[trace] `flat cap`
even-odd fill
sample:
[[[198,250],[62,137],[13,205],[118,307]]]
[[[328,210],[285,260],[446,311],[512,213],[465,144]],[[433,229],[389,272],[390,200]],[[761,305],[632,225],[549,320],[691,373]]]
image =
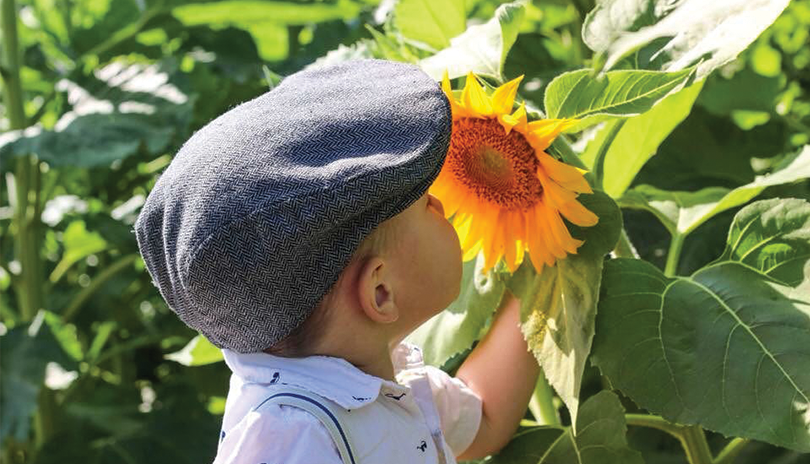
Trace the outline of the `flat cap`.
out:
[[[437,83],[413,65],[376,60],[358,60],[292,74],[271,91],[231,109],[192,134],[158,178],[134,225],[138,246],[152,280],[171,309],[190,327],[199,331],[216,346],[244,353],[262,351],[284,338],[307,318],[323,296],[330,290],[362,240],[382,222],[400,213],[425,193],[441,169],[449,144],[452,120],[449,104]]]

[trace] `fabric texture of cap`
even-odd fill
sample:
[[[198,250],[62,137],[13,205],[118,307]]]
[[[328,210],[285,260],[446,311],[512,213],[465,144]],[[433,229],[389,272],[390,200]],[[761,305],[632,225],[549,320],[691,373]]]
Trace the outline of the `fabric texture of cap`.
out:
[[[263,351],[285,337],[307,318],[322,297],[330,290],[362,240],[382,222],[398,214],[423,195],[439,173],[448,149],[452,122],[449,103],[437,83],[413,65],[378,60],[357,60],[292,74],[269,92],[232,108],[193,134],[158,178],[134,225],[138,246],[152,280],[171,309],[187,324],[219,347],[243,353]]]

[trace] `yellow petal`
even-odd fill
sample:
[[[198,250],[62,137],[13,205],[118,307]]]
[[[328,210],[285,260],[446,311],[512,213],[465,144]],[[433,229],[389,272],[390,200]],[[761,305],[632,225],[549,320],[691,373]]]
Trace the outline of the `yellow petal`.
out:
[[[559,161],[544,152],[538,152],[537,157],[541,164],[546,174],[562,186],[570,190],[580,193],[592,193],[592,189],[582,174],[582,170]]]
[[[536,150],[545,150],[558,135],[566,129],[576,124],[579,121],[575,119],[543,119],[528,123],[527,130],[527,137],[532,145]]]
[[[521,103],[521,106],[512,114],[503,114],[498,116],[499,121],[504,128],[507,135],[510,133],[512,129],[516,127],[519,132],[525,132],[528,122],[525,107],[525,103]]]
[[[527,225],[527,238],[529,246],[529,255],[537,273],[541,270],[544,265],[552,266],[554,263],[554,259],[542,236],[542,230],[539,226],[538,210],[535,209],[528,212],[526,219]]]
[[[510,272],[514,272],[516,268],[515,261],[516,263],[516,251],[515,242],[517,238],[516,234],[518,233],[514,216],[511,212],[507,212],[504,216],[505,237],[504,253],[505,261]]]
[[[589,227],[598,223],[599,218],[592,212],[586,208],[578,201],[574,200],[563,205],[559,210],[570,222],[582,227]]]
[[[442,84],[441,86],[443,91],[447,97],[453,104],[454,98],[448,72],[447,69],[445,69],[442,80]]]
[[[464,253],[462,260],[466,262],[476,258],[482,248],[480,239],[477,243]]]
[[[489,238],[489,243],[482,244],[484,248],[484,266],[481,272],[485,273],[491,269],[495,265],[502,254],[503,246],[503,231],[504,227],[502,215],[500,211],[497,216],[497,220],[493,225],[492,234]]]
[[[524,76],[522,75],[498,87],[494,92],[491,98],[493,110],[496,114],[507,114],[511,112],[517,92],[519,84]]]
[[[462,94],[462,101],[467,112],[473,116],[482,117],[492,116],[493,113],[490,98],[486,94],[482,86],[478,82],[473,73],[468,72],[466,84]]]
[[[554,236],[549,218],[550,210],[542,202],[538,202],[536,209],[536,214],[539,236],[544,243],[547,251],[556,258],[563,258],[567,255],[563,248],[558,242]]]

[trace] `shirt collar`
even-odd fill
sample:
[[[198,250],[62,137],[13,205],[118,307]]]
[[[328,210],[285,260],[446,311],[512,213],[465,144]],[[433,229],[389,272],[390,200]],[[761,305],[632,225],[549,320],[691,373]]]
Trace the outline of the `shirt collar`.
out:
[[[234,374],[249,382],[272,385],[276,383],[292,385],[312,392],[333,401],[345,409],[355,409],[374,402],[380,394],[398,396],[410,391],[410,387],[367,374],[342,358],[327,356],[312,356],[300,358],[286,358],[263,353],[240,353],[226,349],[222,349],[225,362]],[[396,347],[392,354],[395,372],[398,376],[403,369],[411,369],[421,364],[421,354],[415,346],[403,343]]]

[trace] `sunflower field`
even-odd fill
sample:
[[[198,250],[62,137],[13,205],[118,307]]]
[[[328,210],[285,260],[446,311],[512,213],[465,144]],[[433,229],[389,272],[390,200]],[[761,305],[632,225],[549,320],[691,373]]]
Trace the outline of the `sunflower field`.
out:
[[[355,59],[376,58],[417,64],[444,89],[453,111],[453,140],[442,172],[432,188],[459,234],[465,258],[461,293],[455,302],[408,337],[423,348],[426,361],[453,373],[488,329],[493,314],[508,292],[521,299],[521,329],[543,371],[520,429],[504,449],[480,462],[496,464],[810,464],[810,149],[810,2],[803,0],[546,0],[505,2],[475,0],[0,0],[0,83],[0,438],[2,463],[202,463],[214,460],[230,374],[218,349],[187,327],[168,309],[145,269],[131,228],[149,191],[184,141],[200,127],[236,105],[264,93],[295,71]]]

